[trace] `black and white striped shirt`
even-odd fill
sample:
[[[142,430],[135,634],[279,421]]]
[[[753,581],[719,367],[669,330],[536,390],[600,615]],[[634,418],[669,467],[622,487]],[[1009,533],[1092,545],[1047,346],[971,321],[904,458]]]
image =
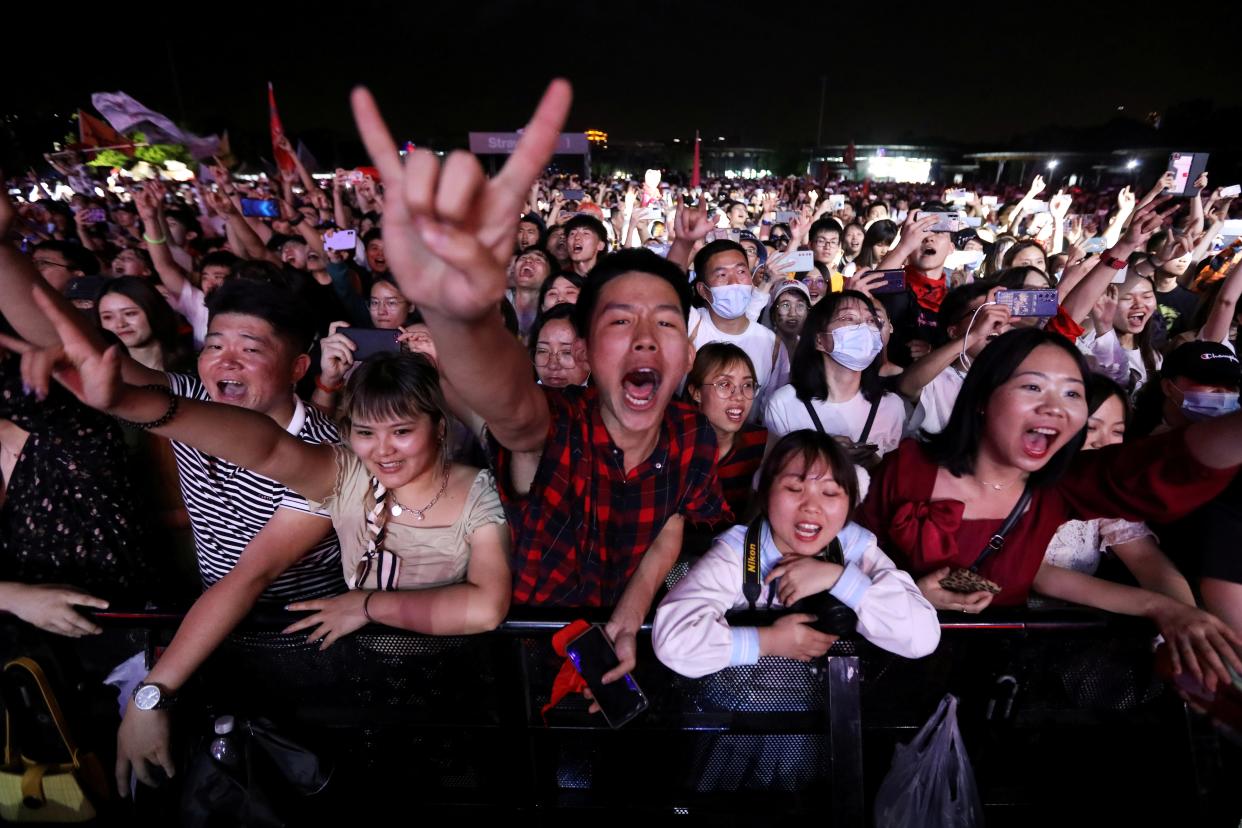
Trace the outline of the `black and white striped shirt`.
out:
[[[313,509],[304,498],[275,481],[175,441],[171,443],[178,468],[183,499],[192,525],[200,575],[205,589],[227,574],[236,564],[245,547],[281,507],[321,516],[330,530],[330,517],[327,511]],[[271,584],[259,600],[286,602],[342,593],[346,588],[342,574],[339,545],[335,532],[329,531],[325,538]],[[337,427],[319,411],[297,399],[294,415],[286,430],[309,443],[339,443]],[[172,392],[191,399],[211,400],[204,386],[196,376],[170,373],[166,375]]]

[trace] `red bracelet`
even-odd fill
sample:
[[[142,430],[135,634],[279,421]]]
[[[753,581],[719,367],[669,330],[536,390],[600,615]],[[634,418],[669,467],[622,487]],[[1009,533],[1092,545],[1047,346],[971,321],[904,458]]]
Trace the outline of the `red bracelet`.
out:
[[[343,387],[343,383],[336,386],[328,386],[324,385],[320,377],[316,377],[315,384],[316,388],[321,391],[328,394],[334,394],[340,391]]]

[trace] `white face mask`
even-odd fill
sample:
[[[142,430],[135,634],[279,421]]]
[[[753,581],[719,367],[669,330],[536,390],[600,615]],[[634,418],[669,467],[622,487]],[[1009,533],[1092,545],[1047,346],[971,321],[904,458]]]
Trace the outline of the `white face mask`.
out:
[[[738,318],[744,314],[750,301],[752,289],[749,285],[739,285],[735,284],[709,288],[712,296],[711,303],[712,310],[721,318],[730,320]]]
[[[832,330],[833,350],[827,355],[842,366],[854,371],[863,371],[870,365],[882,350],[883,342],[879,328],[869,324],[855,324]]]

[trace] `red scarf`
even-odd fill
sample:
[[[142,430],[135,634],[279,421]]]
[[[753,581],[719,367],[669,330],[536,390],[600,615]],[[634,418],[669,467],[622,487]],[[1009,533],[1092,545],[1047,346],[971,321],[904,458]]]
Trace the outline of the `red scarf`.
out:
[[[931,279],[923,272],[908,264],[905,269],[905,277],[907,286],[914,294],[919,305],[933,312],[938,312],[941,304],[947,292],[947,282],[944,278],[938,279]]]

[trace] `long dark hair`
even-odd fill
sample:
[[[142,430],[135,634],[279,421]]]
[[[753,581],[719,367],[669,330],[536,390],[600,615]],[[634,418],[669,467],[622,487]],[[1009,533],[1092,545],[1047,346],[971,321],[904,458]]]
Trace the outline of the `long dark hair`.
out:
[[[107,280],[96,301],[95,310],[96,321],[100,326],[100,305],[103,298],[109,294],[119,294],[131,300],[144,312],[154,340],[159,345],[166,370],[174,371],[192,368],[195,359],[190,341],[180,332],[177,317],[165,299],[155,289],[146,278],[134,276],[123,276]]]
[[[926,450],[933,461],[958,477],[973,473],[986,423],[985,409],[994,391],[1010,379],[1020,365],[1038,346],[1049,345],[1059,348],[1073,359],[1086,383],[1090,372],[1083,356],[1070,341],[1059,335],[1036,328],[1024,328],[1008,331],[986,346],[971,365],[944,430],[935,435],[921,434]],[[1039,470],[1031,474],[1032,485],[1043,486],[1056,481],[1066,470],[1086,441],[1086,424]]]
[[[868,296],[860,292],[847,290],[839,293],[829,293],[823,296],[819,303],[810,307],[791,365],[790,383],[795,389],[797,398],[805,402],[815,399],[828,400],[829,390],[822,360],[824,355],[816,348],[816,335],[823,333],[831,321],[842,301],[853,298],[875,314],[875,305]],[[880,361],[878,356],[861,374],[861,390],[865,399],[871,404],[883,397],[884,391],[879,374]]]

